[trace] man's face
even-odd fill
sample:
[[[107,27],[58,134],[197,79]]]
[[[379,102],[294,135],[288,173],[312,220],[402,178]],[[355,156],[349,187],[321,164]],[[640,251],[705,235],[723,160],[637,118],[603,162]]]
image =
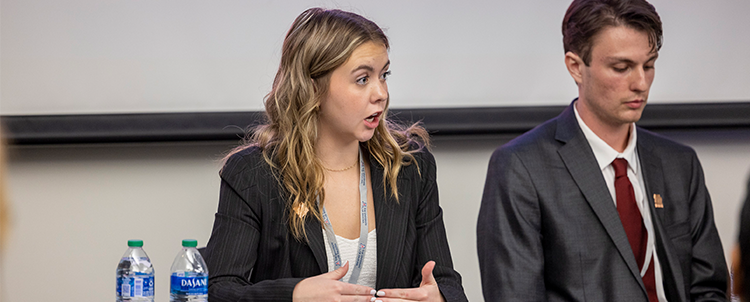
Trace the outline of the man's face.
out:
[[[638,121],[646,104],[649,92],[655,74],[654,65],[659,53],[652,52],[647,33],[624,26],[603,28],[594,38],[590,66],[585,66],[581,61],[578,67],[579,72],[578,77],[572,75],[579,85],[579,100],[577,108],[582,117],[587,124],[595,123],[591,126],[618,127]],[[579,59],[577,55],[572,55]]]

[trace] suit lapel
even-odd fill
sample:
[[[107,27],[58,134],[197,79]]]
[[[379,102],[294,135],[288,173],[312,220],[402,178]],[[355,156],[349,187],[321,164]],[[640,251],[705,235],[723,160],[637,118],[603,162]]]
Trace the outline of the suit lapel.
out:
[[[312,215],[308,215],[308,216],[305,222],[305,229],[307,233],[308,244],[316,260],[318,267],[322,273],[328,272],[328,266],[323,236],[322,231],[322,226]]]
[[[404,244],[403,240],[391,240],[395,238],[405,238],[406,227],[409,209],[405,207],[406,201],[397,202],[391,194],[384,194],[383,183],[383,169],[374,158],[369,157],[370,173],[376,222],[377,236],[377,250],[368,249],[366,253],[377,252],[377,275],[376,284],[377,288],[393,287],[396,282],[395,278],[401,275],[399,271],[401,262],[397,261],[403,253]],[[321,224],[312,217],[308,217],[305,223],[308,239],[308,244],[322,273],[328,272],[328,266]],[[408,184],[399,183],[400,189],[407,189]]]
[[[578,186],[582,193],[615,245],[621,256],[645,293],[645,287],[642,281],[638,267],[615,205],[601,172],[598,164],[588,142],[579,127],[571,104],[558,118],[557,125],[556,139],[565,144],[557,150],[571,176]]]
[[[678,258],[673,253],[674,249],[662,223],[664,220],[665,211],[661,209],[657,211],[654,206],[654,195],[659,194],[660,196],[667,197],[664,188],[664,178],[662,173],[663,169],[661,163],[658,153],[654,152],[653,146],[645,132],[638,130],[638,144],[637,148],[641,165],[646,191],[647,204],[650,210],[656,236],[656,246],[663,278],[665,290],[668,297],[679,297],[681,301],[688,301],[684,291],[679,289],[684,288],[684,282]],[[668,199],[663,201],[664,207],[670,206]]]
[[[383,169],[374,158],[370,157],[371,179],[377,234],[377,251],[371,251],[368,249],[367,253],[373,252],[377,252],[377,267],[376,288],[387,288],[394,287],[398,279],[408,277],[401,273],[402,268],[399,259],[402,259],[404,244],[403,238],[405,238],[406,227],[409,210],[407,206],[408,201],[403,199],[398,202],[389,192],[384,192],[383,179]],[[409,192],[408,184],[399,181],[399,191],[405,192]]]

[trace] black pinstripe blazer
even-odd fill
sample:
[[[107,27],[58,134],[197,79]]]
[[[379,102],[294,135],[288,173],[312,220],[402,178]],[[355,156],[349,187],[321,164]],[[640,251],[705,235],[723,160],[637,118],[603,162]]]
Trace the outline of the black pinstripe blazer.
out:
[[[321,224],[310,217],[305,224],[309,242],[296,241],[288,230],[286,202],[282,196],[280,186],[258,148],[252,147],[231,156],[220,173],[221,179],[220,199],[211,236],[206,249],[206,260],[209,271],[209,301],[291,301],[293,289],[300,280],[328,271]],[[417,287],[421,280],[421,267],[430,260],[437,262],[433,272],[442,293],[447,301],[466,301],[459,274],[454,270],[446,237],[436,182],[436,168],[433,156],[426,150],[414,155],[422,175],[413,164],[403,168],[398,176],[399,202],[383,191],[383,167],[370,159],[377,237],[377,289]]]

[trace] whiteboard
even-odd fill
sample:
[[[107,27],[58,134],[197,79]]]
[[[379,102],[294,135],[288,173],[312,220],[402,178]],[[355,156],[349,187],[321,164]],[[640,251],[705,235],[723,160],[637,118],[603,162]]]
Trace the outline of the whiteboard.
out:
[[[350,10],[370,18],[383,28],[391,41],[390,59],[393,75],[389,81],[392,108],[432,108],[565,105],[578,94],[576,88],[565,68],[560,23],[570,1],[545,0],[505,1],[304,1],[76,0],[0,0],[0,115],[263,111],[263,97],[269,90],[277,68],[284,35],[295,17],[306,8],[317,6]],[[664,22],[664,41],[650,98],[651,103],[729,102],[750,101],[750,0],[684,1],[653,0]]]

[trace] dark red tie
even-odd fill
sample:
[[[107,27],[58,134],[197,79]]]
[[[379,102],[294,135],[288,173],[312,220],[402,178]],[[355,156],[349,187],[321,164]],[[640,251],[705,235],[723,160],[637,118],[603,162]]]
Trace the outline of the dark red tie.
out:
[[[615,173],[615,186],[617,209],[625,231],[640,271],[647,256],[652,258],[652,255],[646,255],[648,234],[638,207],[636,201],[633,187],[627,175],[627,160],[620,158],[616,158],[612,163]],[[653,261],[651,261],[646,273],[642,278],[647,291],[650,302],[658,302],[656,292]]]

